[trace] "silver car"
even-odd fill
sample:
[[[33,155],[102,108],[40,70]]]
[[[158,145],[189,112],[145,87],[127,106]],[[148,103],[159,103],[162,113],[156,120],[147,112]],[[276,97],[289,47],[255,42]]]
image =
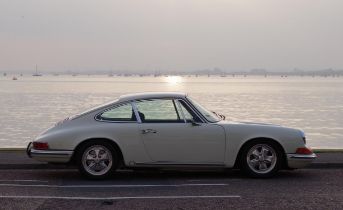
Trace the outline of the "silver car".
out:
[[[300,168],[305,166],[315,159],[316,155],[306,146],[305,134],[300,130],[275,125],[226,121],[224,116],[209,111],[184,93],[146,93],[125,95],[116,100],[63,120],[44,132],[28,145],[27,150],[28,155],[37,160],[54,163],[72,163],[77,165],[81,173],[89,178],[100,179],[107,177],[120,167],[134,168],[151,167],[165,168],[170,167],[200,167],[239,168],[248,175],[254,177],[269,177],[275,175],[279,169]]]

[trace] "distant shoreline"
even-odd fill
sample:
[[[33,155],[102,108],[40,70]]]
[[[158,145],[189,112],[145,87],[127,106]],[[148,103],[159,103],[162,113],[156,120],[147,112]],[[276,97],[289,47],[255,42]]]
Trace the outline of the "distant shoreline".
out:
[[[84,74],[86,73],[69,74],[63,73],[59,74],[53,73],[43,73],[38,77],[50,76],[69,76],[73,77],[82,76],[93,76],[116,77],[167,77],[171,76],[192,77],[247,77],[251,76],[258,77],[343,77],[343,73],[327,74],[321,73],[323,74],[315,73],[317,74],[306,73],[302,74],[286,73],[277,73],[273,72],[273,73],[258,74],[246,73],[237,73],[215,74],[176,74],[178,73],[172,74]],[[26,77],[30,76],[31,77],[37,77],[36,75],[27,74],[19,73],[3,73],[1,77],[10,77],[14,76],[21,77],[25,76]]]
[[[194,71],[145,71],[141,72],[135,71],[104,71],[106,70],[84,72],[82,71],[47,71],[41,70],[39,76],[50,75],[54,76],[65,75],[77,76],[82,75],[86,75],[90,76],[93,75],[116,76],[122,76],[126,77],[133,76],[142,76],[140,77],[149,76],[159,77],[162,76],[219,76],[223,77],[248,76],[265,76],[263,77],[272,76],[285,76],[283,77],[292,76],[309,76],[316,77],[314,76],[329,77],[338,77],[343,76],[343,70],[327,69],[312,71],[308,71],[295,69],[292,71],[270,71],[263,69],[253,69],[249,71],[226,71],[218,69],[209,70],[208,68],[204,70]],[[21,72],[19,71],[7,71],[3,70],[0,71],[2,76],[18,75],[22,76],[25,75],[37,76],[37,73],[33,72],[30,72],[26,70]]]

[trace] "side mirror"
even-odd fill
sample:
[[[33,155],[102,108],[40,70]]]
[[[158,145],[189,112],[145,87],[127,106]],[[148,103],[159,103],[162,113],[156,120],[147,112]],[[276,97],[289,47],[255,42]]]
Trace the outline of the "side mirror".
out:
[[[215,114],[215,115],[223,120],[227,119],[226,118],[225,115],[220,114],[213,111],[211,112]]]
[[[226,119],[225,115],[219,114],[218,114],[221,119],[224,120]]]

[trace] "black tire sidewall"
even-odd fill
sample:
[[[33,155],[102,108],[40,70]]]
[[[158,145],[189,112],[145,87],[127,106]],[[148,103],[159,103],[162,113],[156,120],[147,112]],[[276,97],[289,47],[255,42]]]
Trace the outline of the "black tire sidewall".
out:
[[[118,154],[115,149],[110,143],[103,141],[91,141],[93,142],[88,142],[82,145],[77,152],[77,156],[76,157],[77,161],[76,162],[79,170],[81,174],[87,178],[92,179],[103,179],[107,178],[114,173],[118,166],[119,161],[118,160]],[[112,160],[112,165],[111,167],[105,174],[101,175],[93,175],[86,171],[83,165],[82,160],[83,155],[86,150],[87,149],[92,146],[94,146],[95,145],[100,145],[105,147],[111,152]]]
[[[240,158],[240,162],[241,170],[247,175],[254,178],[268,178],[274,176],[278,171],[281,167],[283,156],[282,157],[282,152],[278,145],[276,143],[268,141],[262,140],[261,141],[257,141],[249,143],[245,145],[242,151]],[[247,155],[249,151],[253,146],[257,145],[259,144],[263,144],[267,145],[272,148],[273,148],[276,153],[277,158],[276,163],[274,167],[270,172],[262,174],[254,172],[249,166],[246,159],[247,159]]]

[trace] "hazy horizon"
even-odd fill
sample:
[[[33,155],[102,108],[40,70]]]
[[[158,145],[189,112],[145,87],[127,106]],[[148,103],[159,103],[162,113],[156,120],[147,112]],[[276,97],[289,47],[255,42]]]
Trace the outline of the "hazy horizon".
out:
[[[283,1],[261,0],[257,1],[239,0],[188,0],[104,1],[77,0],[73,1],[60,0],[56,1],[32,0],[33,1],[4,0],[0,1],[0,59],[0,72],[33,72],[37,63],[39,69],[46,72],[67,71],[83,72],[102,71],[128,71],[133,72],[156,71],[192,71],[219,68],[225,71],[248,71],[255,68],[265,69],[269,71],[288,71],[296,68],[304,70],[343,69],[342,51],[343,47],[343,17],[341,13],[343,2],[338,0],[309,0],[297,1],[293,0]]]

